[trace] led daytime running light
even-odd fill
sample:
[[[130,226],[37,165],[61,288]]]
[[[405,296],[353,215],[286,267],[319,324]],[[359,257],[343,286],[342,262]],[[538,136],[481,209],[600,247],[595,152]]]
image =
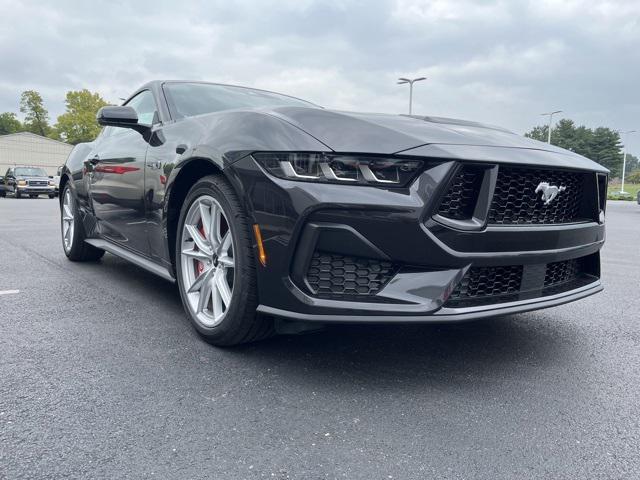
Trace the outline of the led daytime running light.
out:
[[[416,176],[424,165],[421,160],[411,159],[341,155],[330,155],[319,153],[254,153],[254,157],[268,172],[277,177],[296,181],[333,183],[357,185],[404,186]]]

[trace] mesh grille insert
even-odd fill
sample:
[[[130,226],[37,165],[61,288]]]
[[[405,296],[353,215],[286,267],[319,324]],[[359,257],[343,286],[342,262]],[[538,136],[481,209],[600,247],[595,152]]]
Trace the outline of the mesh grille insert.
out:
[[[461,300],[492,296],[500,296],[518,293],[521,285],[523,270],[523,266],[497,266],[495,267],[471,267],[450,296],[448,300]]]
[[[449,297],[445,305],[452,307],[486,305],[519,299],[533,298],[565,292],[593,282],[598,276],[596,268],[592,263],[597,260],[597,254],[579,258],[546,264],[520,266],[471,267]]]
[[[348,256],[320,251],[316,251],[313,255],[307,274],[307,282],[316,296],[333,298],[337,296],[344,297],[355,297],[372,296],[379,292],[394,275],[397,271],[397,267],[390,262],[366,258]]]
[[[557,285],[573,281],[579,276],[582,270],[578,259],[574,259],[572,260],[564,261],[547,264],[544,282],[545,287]]]
[[[483,178],[484,170],[468,166],[463,166],[455,175],[447,191],[442,199],[437,213],[445,217],[457,220],[470,219],[473,215],[479,192]]]
[[[489,213],[489,224],[550,224],[569,223],[584,220],[580,215],[581,204],[584,197],[585,173],[567,171],[500,166],[494,195]],[[536,188],[542,181],[558,187],[565,187],[564,191],[560,192],[554,200],[545,206],[541,192],[535,193]]]

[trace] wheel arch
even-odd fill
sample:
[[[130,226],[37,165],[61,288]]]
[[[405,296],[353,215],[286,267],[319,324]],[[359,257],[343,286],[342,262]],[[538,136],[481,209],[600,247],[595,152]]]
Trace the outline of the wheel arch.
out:
[[[65,173],[61,176],[58,188],[58,197],[61,208],[62,206],[64,188],[66,187],[67,183],[69,183],[70,179],[69,174]]]
[[[175,260],[175,247],[178,223],[182,206],[189,191],[196,182],[205,176],[217,174],[223,175],[240,199],[237,182],[230,176],[224,167],[224,160],[201,156],[193,156],[182,160],[172,170],[167,182],[167,186],[164,213],[164,220],[166,227],[166,240],[169,259],[175,272],[176,265]]]

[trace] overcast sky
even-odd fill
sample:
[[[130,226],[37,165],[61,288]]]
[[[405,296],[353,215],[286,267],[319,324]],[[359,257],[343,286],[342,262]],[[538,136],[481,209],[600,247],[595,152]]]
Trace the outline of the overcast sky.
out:
[[[53,121],[63,110],[66,90],[89,88],[115,104],[145,81],[162,78],[199,79],[260,87],[301,97],[327,107],[348,110],[407,113],[408,87],[395,84],[398,76],[428,76],[428,80],[415,86],[414,113],[456,117],[502,125],[520,133],[543,121],[540,112],[560,109],[577,123],[625,130],[640,129],[640,0],[449,1],[445,0],[227,0],[43,1],[0,0],[0,111],[17,111],[20,92],[32,88],[42,92]],[[631,150],[640,154],[640,133],[628,142]]]

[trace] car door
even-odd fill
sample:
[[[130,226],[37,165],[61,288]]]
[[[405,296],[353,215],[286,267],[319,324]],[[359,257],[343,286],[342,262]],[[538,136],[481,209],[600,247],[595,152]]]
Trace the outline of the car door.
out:
[[[149,249],[146,230],[144,191],[145,160],[148,143],[138,131],[129,128],[115,127],[107,127],[99,139],[88,160],[90,175],[89,185],[91,202],[98,225],[98,230],[102,237],[142,254],[147,255]],[[143,90],[125,104],[136,110],[139,124],[152,126],[157,118],[157,109],[153,95],[149,90]]]

